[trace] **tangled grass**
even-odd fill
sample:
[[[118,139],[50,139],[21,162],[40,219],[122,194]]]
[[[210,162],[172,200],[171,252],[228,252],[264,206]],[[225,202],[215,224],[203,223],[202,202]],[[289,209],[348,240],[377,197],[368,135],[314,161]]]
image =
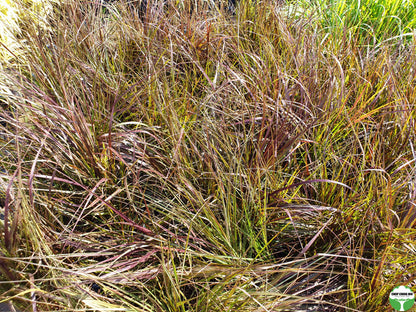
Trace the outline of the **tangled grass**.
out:
[[[416,268],[415,226],[416,220],[415,153],[416,53],[414,38],[405,44],[397,39],[374,44],[373,37],[345,28],[343,35],[325,31],[313,13],[301,17],[286,10],[284,4],[266,0],[258,5],[242,0],[233,16],[226,9],[224,4],[201,2],[149,2],[144,11],[124,1],[104,5],[86,0],[71,0],[55,6],[48,27],[40,29],[36,24],[26,24],[19,36],[21,53],[1,63],[0,196],[2,207],[0,262],[2,300],[10,300],[27,311],[317,311],[386,311],[389,292],[397,285],[415,286]]]

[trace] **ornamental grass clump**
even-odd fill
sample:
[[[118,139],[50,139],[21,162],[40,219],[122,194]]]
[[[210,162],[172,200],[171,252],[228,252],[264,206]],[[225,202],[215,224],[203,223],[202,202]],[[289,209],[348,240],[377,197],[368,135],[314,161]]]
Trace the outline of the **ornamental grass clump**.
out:
[[[21,30],[21,52],[1,70],[0,155],[0,199],[2,216],[0,250],[0,300],[11,300],[23,310],[63,311],[377,311],[388,306],[388,293],[398,285],[412,285],[416,275],[415,222],[415,80],[416,48],[413,40],[399,49],[386,44],[364,46],[358,33],[350,37],[332,33],[331,41],[314,16],[295,17],[286,14],[281,3],[266,0],[256,7],[249,1],[239,2],[234,16],[220,5],[213,9],[208,2],[148,2],[145,7],[123,1],[108,3],[74,0],[56,5],[48,28],[40,32],[35,24]]]

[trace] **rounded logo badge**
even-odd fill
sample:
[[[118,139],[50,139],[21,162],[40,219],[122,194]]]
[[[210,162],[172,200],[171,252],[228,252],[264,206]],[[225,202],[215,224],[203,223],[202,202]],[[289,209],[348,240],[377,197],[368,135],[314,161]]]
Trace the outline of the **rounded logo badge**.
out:
[[[415,295],[411,289],[412,288],[410,288],[406,286],[399,286],[394,288],[391,292],[389,296],[389,301],[391,305],[395,310],[400,311],[407,311],[412,308],[415,302]]]

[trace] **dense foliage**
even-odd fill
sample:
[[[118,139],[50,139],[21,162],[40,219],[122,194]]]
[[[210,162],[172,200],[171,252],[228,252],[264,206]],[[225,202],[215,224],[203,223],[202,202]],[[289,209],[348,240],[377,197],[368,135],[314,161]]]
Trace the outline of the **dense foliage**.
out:
[[[394,1],[375,1],[331,1],[287,3],[272,0],[239,2],[234,14],[225,3],[200,1],[150,1],[145,5],[124,1],[109,2],[71,0],[49,4],[49,12],[38,19],[21,20],[13,51],[1,60],[0,83],[0,231],[0,301],[12,299],[17,306],[45,311],[311,311],[387,311],[389,292],[397,285],[415,286],[416,160],[416,50],[413,28],[415,8],[411,2],[399,8]],[[25,3],[17,1],[16,10],[31,12]]]

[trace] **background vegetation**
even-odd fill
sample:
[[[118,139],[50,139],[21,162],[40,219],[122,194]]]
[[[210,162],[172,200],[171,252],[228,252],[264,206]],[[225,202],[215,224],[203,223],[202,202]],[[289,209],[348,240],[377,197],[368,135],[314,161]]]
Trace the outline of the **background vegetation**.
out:
[[[416,25],[416,20],[415,13],[416,5],[414,1],[408,0],[364,0],[360,1],[352,0],[304,0],[296,2],[297,14],[307,12],[308,15],[312,12],[317,13],[319,26],[337,36],[347,30],[350,36],[362,37],[370,37],[376,43],[384,39],[408,39],[412,37],[412,32]]]
[[[0,166],[1,239],[0,248],[1,300],[10,300],[26,311],[337,311],[387,311],[389,291],[400,284],[415,288],[416,158],[415,146],[416,60],[415,37],[411,30],[415,20],[415,5],[398,1],[378,1],[329,1],[298,3],[240,1],[234,14],[225,3],[200,1],[131,3],[120,1],[104,4],[97,1],[75,0],[49,4],[51,11],[28,10],[28,2],[17,2],[17,12],[32,12],[31,22],[19,17],[19,31],[14,34],[14,51],[2,44],[8,55],[1,61]]]

